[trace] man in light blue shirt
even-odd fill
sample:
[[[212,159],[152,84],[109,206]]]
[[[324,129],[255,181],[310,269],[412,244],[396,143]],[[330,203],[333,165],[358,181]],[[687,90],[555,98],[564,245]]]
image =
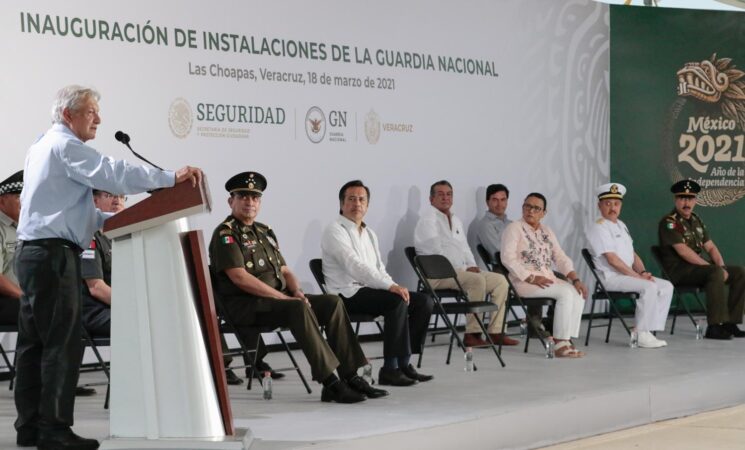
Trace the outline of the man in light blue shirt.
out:
[[[475,224],[477,244],[481,244],[492,256],[500,250],[501,235],[506,226],[512,222],[507,216],[506,209],[508,205],[509,191],[505,185],[501,184],[492,184],[487,187],[486,192],[486,198],[487,210],[482,218]]]
[[[78,86],[67,86],[58,92],[52,111],[53,126],[28,150],[24,173],[24,188],[21,195],[21,212],[17,231],[18,243],[15,266],[22,293],[21,297],[17,351],[17,383],[15,388],[17,444],[21,446],[36,446],[40,449],[57,448],[86,450],[99,448],[97,440],[81,438],[72,432],[75,387],[78,380],[80,355],[82,350],[81,329],[80,253],[89,243],[94,233],[111,214],[105,214],[95,208],[92,201],[92,189],[131,194],[172,186],[176,183],[189,180],[194,184],[201,181],[202,174],[200,169],[187,166],[175,172],[134,165],[104,156],[84,143],[95,138],[100,119],[98,104],[99,94],[94,90]]]

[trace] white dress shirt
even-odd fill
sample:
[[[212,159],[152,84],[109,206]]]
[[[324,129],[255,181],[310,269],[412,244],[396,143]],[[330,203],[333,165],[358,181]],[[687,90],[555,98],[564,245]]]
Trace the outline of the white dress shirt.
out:
[[[431,206],[422,215],[416,226],[414,234],[414,243],[417,254],[427,255],[436,254],[445,256],[456,270],[464,270],[469,267],[475,267],[476,263],[467,241],[462,222],[454,215],[450,215],[450,223],[446,214]]]
[[[395,283],[386,270],[382,261],[377,237],[373,230],[363,224],[361,233],[354,222],[340,215],[337,220],[327,226],[324,230],[321,241],[323,271],[327,290],[331,293],[338,294],[346,298],[354,296],[360,288],[365,287],[388,290]]]
[[[21,195],[21,210],[17,233],[19,240],[25,241],[50,238],[63,238],[76,244],[81,248],[87,248],[95,230],[101,228],[105,219],[110,216],[95,208],[92,198],[92,188],[118,194],[134,194],[153,189],[174,186],[176,173],[128,163],[104,156],[85,144],[65,125],[55,124],[28,150],[24,170],[24,186]]]

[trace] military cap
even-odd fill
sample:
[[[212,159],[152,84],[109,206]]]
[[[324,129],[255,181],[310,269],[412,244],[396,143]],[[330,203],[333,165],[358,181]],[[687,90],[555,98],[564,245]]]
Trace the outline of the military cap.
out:
[[[13,193],[21,193],[23,186],[23,170],[20,170],[9,177],[0,183],[0,195],[8,194]]]
[[[692,180],[682,180],[677,182],[671,186],[670,190],[675,196],[690,197],[694,197],[702,190],[699,184]]]
[[[618,199],[622,200],[625,194],[627,189],[624,185],[617,183],[608,183],[600,186],[596,188],[596,193],[599,200],[610,199]]]
[[[257,172],[245,172],[232,176],[225,184],[225,188],[231,195],[235,192],[250,192],[261,196],[266,188],[267,186],[267,181],[264,176]]]

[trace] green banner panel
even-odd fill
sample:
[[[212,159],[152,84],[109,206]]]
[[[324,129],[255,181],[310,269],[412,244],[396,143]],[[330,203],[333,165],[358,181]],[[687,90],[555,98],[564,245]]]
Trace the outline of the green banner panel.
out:
[[[625,184],[629,188],[621,217],[629,227],[637,250],[647,265],[658,273],[648,247],[657,243],[657,225],[661,217],[673,209],[673,198],[668,189],[674,181],[691,178],[703,186],[696,211],[708,226],[712,238],[729,264],[745,265],[745,90],[745,13],[721,12],[642,7],[611,6],[611,49],[610,72],[611,112],[611,180]]]

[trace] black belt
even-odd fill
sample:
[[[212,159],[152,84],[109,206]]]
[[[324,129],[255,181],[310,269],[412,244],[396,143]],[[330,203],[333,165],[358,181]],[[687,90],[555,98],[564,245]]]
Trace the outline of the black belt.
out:
[[[35,246],[44,247],[63,247],[68,248],[74,251],[79,254],[83,251],[79,246],[71,241],[65,239],[59,238],[47,238],[43,239],[38,239],[26,241],[21,241],[21,245]]]

